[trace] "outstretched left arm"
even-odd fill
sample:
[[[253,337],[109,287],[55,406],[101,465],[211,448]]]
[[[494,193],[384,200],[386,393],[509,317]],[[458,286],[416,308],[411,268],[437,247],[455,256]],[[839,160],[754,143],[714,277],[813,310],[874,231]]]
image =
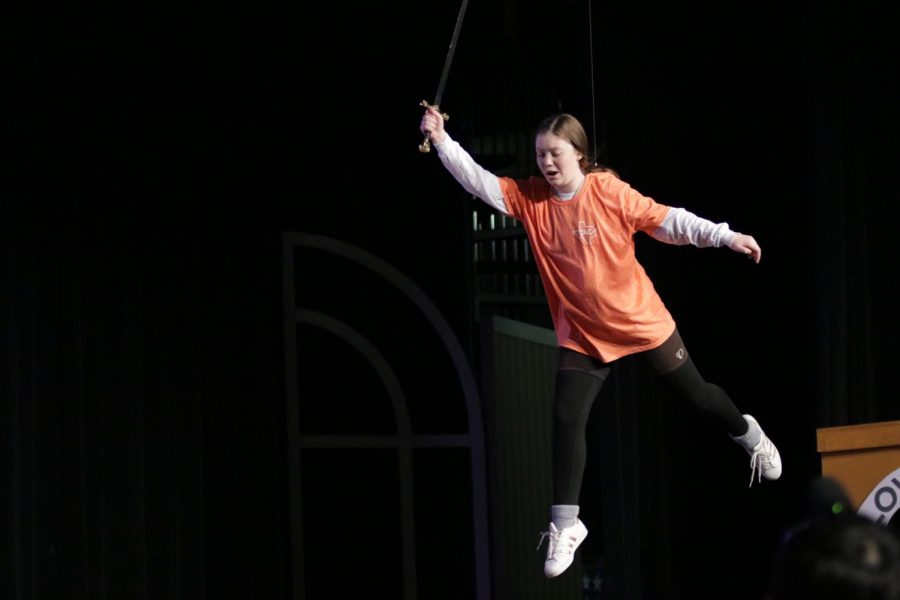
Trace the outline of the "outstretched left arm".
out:
[[[758,264],[761,257],[761,250],[755,239],[751,236],[732,231],[727,223],[714,223],[698,216],[682,208],[670,208],[661,225],[651,232],[652,237],[660,241],[678,245],[691,244],[698,247],[717,247],[726,246],[735,251],[746,255]]]

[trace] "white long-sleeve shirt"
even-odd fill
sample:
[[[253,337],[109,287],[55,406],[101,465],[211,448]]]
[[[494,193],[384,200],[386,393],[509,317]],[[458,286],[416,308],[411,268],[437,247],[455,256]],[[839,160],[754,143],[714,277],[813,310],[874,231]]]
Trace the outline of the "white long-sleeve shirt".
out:
[[[443,165],[462,186],[466,190],[503,214],[510,215],[497,176],[480,166],[462,146],[447,134],[443,141],[433,144]],[[676,245],[693,245],[697,247],[730,247],[737,233],[732,231],[727,223],[715,223],[698,216],[683,208],[670,207],[662,224],[651,233],[652,237],[663,242]],[[561,199],[566,200],[565,195],[560,195]]]

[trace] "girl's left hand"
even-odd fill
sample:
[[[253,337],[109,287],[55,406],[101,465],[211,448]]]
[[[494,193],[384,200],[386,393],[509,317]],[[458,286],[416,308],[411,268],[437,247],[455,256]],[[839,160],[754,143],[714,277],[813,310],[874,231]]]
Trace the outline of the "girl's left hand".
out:
[[[730,246],[731,249],[739,253],[744,254],[751,258],[755,263],[759,263],[761,258],[761,248],[753,237],[748,235],[737,233]]]

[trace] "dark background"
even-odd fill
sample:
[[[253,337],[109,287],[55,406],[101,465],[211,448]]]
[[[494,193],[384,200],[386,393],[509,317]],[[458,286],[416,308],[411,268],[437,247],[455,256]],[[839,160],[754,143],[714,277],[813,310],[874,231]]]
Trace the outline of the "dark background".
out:
[[[474,356],[477,343],[467,276],[468,199],[432,156],[418,153],[420,100],[433,98],[459,4],[439,2],[197,7],[146,5],[9,14],[4,23],[2,121],[5,155],[0,201],[3,353],[0,455],[5,473],[1,592],[9,598],[288,597],[291,583],[281,288],[281,233],[298,230],[346,241],[377,255],[410,278],[430,297]],[[442,106],[452,116],[447,128],[457,140],[533,127],[542,117],[564,109],[581,117],[600,148],[600,158],[643,193],[755,236],[764,250],[756,266],[727,251],[676,248],[639,240],[640,255],[704,375],[728,389],[741,408],[758,416],[784,456],[784,480],[745,491],[718,473],[733,460],[714,457],[719,443],[671,406],[658,408],[680,434],[662,442],[681,449],[673,478],[684,483],[659,513],[679,511],[708,555],[668,562],[667,582],[719,590],[751,577],[747,598],[761,589],[770,550],[781,530],[803,514],[803,491],[818,471],[815,428],[898,419],[895,296],[898,285],[899,49],[889,16],[875,2],[771,3],[708,7],[704,3],[592,2],[490,1],[470,4]],[[385,309],[378,318],[399,322],[404,318]],[[371,550],[378,540],[351,540]]]

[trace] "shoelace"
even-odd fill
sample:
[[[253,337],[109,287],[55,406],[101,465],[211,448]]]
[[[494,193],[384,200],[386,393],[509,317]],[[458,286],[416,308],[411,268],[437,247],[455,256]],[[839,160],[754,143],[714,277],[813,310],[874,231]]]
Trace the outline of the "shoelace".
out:
[[[541,537],[537,546],[536,550],[540,550],[541,547],[545,539],[548,537],[550,538],[550,548],[554,547],[558,542],[560,536],[560,532],[543,531],[545,532],[541,532]]]
[[[537,547],[536,550],[539,550],[545,538],[550,538],[548,550],[548,556],[554,557],[559,554],[572,554],[575,540],[572,536],[567,536],[568,544],[561,544],[561,532],[543,531],[545,532],[541,532],[541,538]]]
[[[752,487],[753,480],[755,474],[757,482],[761,482],[762,474],[764,470],[774,466],[771,459],[774,447],[770,440],[764,434],[760,441],[759,448],[754,450],[751,455],[750,465],[751,471],[750,483],[748,487]]]

